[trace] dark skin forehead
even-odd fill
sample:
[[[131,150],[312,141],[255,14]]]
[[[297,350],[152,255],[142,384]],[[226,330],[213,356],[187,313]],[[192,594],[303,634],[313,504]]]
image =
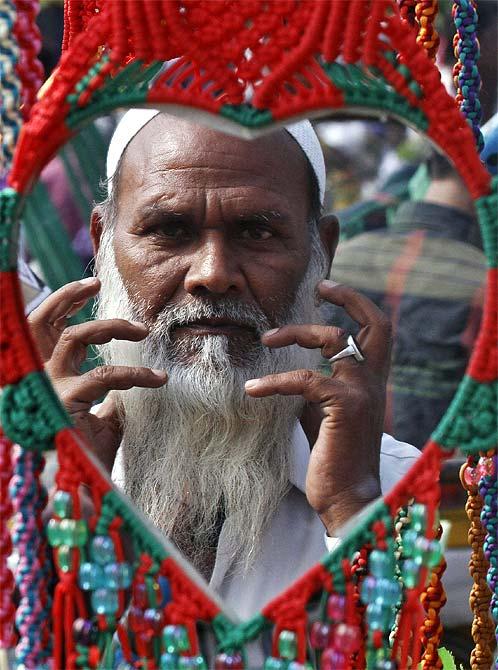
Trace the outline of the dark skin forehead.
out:
[[[310,196],[310,168],[303,151],[289,133],[282,129],[254,140],[246,140],[232,136],[164,114],[158,114],[130,142],[123,155],[119,178],[118,205],[121,199],[119,195],[122,189],[135,188],[145,198],[154,198],[165,185],[166,172],[175,171],[171,175],[180,186],[183,181],[181,172],[186,169],[191,173],[194,168],[202,178],[203,184],[209,188],[243,187],[259,188],[275,195],[280,201],[282,194],[291,201],[297,198],[308,203]]]

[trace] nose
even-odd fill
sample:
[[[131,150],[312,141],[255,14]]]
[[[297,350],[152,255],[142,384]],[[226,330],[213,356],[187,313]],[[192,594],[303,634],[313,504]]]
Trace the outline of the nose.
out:
[[[214,231],[201,243],[192,258],[184,280],[185,292],[192,294],[230,294],[234,295],[242,293],[245,281],[239,265],[239,260],[234,253],[229,250],[223,236],[218,231]]]

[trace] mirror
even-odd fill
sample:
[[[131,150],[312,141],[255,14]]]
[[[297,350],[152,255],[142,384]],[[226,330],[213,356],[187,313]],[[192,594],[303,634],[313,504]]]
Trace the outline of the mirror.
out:
[[[99,456],[108,466],[121,437],[115,430],[116,421],[124,422],[122,460],[126,489],[153,519],[168,519],[170,535],[204,574],[220,581],[218,591],[246,613],[257,609],[278,590],[303,571],[306,552],[323,551],[323,519],[330,535],[341,534],[331,507],[345,519],[379,494],[374,478],[358,476],[365,464],[369,475],[376,469],[368,441],[380,432],[382,412],[372,412],[359,383],[349,392],[356,414],[338,400],[341,391],[369,375],[368,389],[380,409],[383,405],[377,381],[385,375],[387,326],[366,303],[346,290],[329,285],[321,289],[321,299],[346,304],[352,317],[365,328],[345,351],[357,360],[338,361],[335,378],[306,374],[275,378],[247,389],[250,400],[240,391],[242,381],[269,371],[285,374],[299,362],[305,369],[318,365],[317,348],[328,358],[342,352],[339,332],[325,331],[340,340],[333,345],[312,329],[299,331],[299,321],[313,321],[315,285],[334,253],[338,227],[330,217],[317,220],[314,200],[321,189],[318,171],[315,181],[294,139],[282,130],[247,142],[162,116],[154,118],[132,140],[115,182],[114,196],[92,216],[92,238],[99,257],[97,267],[102,282],[100,316],[113,316],[118,306],[124,318],[145,321],[150,331],[147,348],[139,344],[120,346],[121,339],[144,341],[144,328],[114,322],[96,336],[96,325],[85,323],[64,336],[65,352],[58,346],[47,357],[59,359],[47,366],[56,386],[72,374],[68,399],[88,405],[104,391],[133,385],[108,368],[90,378],[83,395],[70,397],[85,377],[76,373],[83,360],[81,342],[99,344],[107,362],[167,368],[170,379],[135,369],[133,387],[165,387],[168,406],[159,402],[160,391],[127,391],[118,402],[113,395],[92,415],[85,406],[74,413],[78,426],[99,449]],[[245,580],[246,598],[231,567],[239,552],[245,562],[258,555],[258,584]],[[196,77],[182,60],[156,81],[182,90]],[[283,559],[265,571],[264,550],[255,551],[255,522],[271,518],[260,539],[267,544],[271,558],[276,550]],[[239,310],[236,304],[206,308],[207,295],[247,295],[252,310]],[[358,69],[337,62],[327,72],[334,84],[345,74],[358,77]],[[250,477],[241,478],[241,463],[247,464],[251,433],[258,458]],[[148,463],[144,442],[165,419],[156,439],[156,453]],[[96,293],[96,284],[85,283],[69,311]],[[180,440],[170,462],[164,463],[164,440]],[[217,551],[224,564],[218,571],[213,556],[217,539],[227,539],[226,551]],[[192,472],[193,459],[210,466],[210,478]],[[231,105],[223,112],[239,121],[248,108]],[[72,129],[82,123],[87,110],[72,108]],[[273,470],[260,467],[265,458],[274,468],[270,491],[261,477]],[[235,429],[243,416],[239,455],[233,449]],[[346,433],[334,414],[338,405],[348,418]],[[403,461],[416,460],[413,448],[400,446]],[[208,75],[198,93],[206,96],[213,83]],[[310,494],[310,468],[313,460],[317,477]],[[285,352],[285,347],[296,340],[306,346]],[[233,536],[238,537],[246,551],[234,550]],[[277,367],[261,368],[258,364],[267,357]],[[319,452],[332,459],[320,470]],[[386,491],[401,474],[394,467]],[[342,485],[340,505],[330,493]],[[289,454],[299,442],[299,454],[291,464]],[[312,406],[318,404],[331,421],[327,422]],[[241,497],[253,508],[236,508]],[[343,500],[354,489],[353,506]],[[288,321],[298,321],[290,338]],[[262,442],[276,447],[262,454]],[[284,353],[265,357],[266,348]],[[303,488],[315,504],[306,504]],[[185,426],[181,437],[177,426],[182,420]],[[126,428],[136,432],[127,442]],[[106,311],[113,293],[113,312]],[[290,400],[303,395],[307,403]],[[218,423],[208,420],[218,411]],[[281,532],[269,532],[279,522]],[[180,460],[193,447],[191,458]],[[161,338],[162,325],[170,336]],[[171,500],[176,510],[167,514]],[[34,332],[41,327],[34,317]],[[278,333],[266,332],[277,325]],[[228,380],[220,390],[220,379]]]
[[[364,118],[314,121],[325,158],[327,173],[324,212],[338,214],[341,238],[329,276],[323,261],[316,260],[312,276],[302,262],[295,277],[285,263],[286,253],[295,266],[307,236],[294,239],[308,213],[301,203],[310,197],[305,155],[291,136],[281,131],[248,142],[168,116],[151,120],[129,146],[130,162],[119,166],[116,191],[110,199],[104,187],[106,146],[122,113],[99,119],[84,128],[45,169],[25,208],[26,247],[33,246],[53,286],[77,279],[84,268],[91,269],[91,202],[102,202],[92,233],[100,235],[97,273],[102,282],[97,319],[128,319],[147,323],[152,332],[142,343],[116,339],[99,349],[105,364],[144,366],[168,371],[171,379],[164,388],[136,388],[112,394],[126,430],[116,463],[113,454],[103,459],[107,467],[114,462],[113,479],[199,570],[214,589],[241,616],[252,615],[319,559],[324,551],[323,526],[305,500],[306,465],[318,425],[316,417],[292,397],[253,400],[241,394],[245,380],[273,372],[312,367],[330,376],[331,363],[305,348],[261,349],[258,339],[265,330],[285,323],[327,323],[357,335],[358,325],[341,309],[324,300],[316,304],[314,288],[319,278],[327,276],[367,294],[392,320],[394,328],[393,366],[389,383],[385,432],[421,449],[452,398],[473,342],[468,325],[478,314],[477,294],[484,280],[484,261],[470,195],[444,217],[446,200],[464,189],[459,178],[418,134],[397,123]],[[232,324],[218,335],[216,323],[203,323],[221,316],[194,311],[222,281],[235,286],[219,286],[228,303],[262,301],[263,313],[238,311],[220,315],[227,320],[249,320],[249,334]],[[205,168],[189,166],[194,160],[213,166],[205,201],[196,196]],[[224,245],[201,230],[206,216],[212,216],[214,231],[222,220]],[[262,586],[238,599],[246,568]],[[305,548],[289,558],[285,543],[289,526],[293,528],[292,541]],[[466,272],[457,288],[454,276],[462,258],[464,254]],[[88,303],[74,316],[83,322],[92,315]],[[120,261],[128,289],[119,280],[116,258]],[[297,448],[290,464],[286,461],[289,442]],[[217,167],[218,155],[231,157],[227,166]],[[394,465],[395,474],[384,475],[393,483],[403,472]],[[93,351],[84,370],[98,364]],[[202,324],[184,325],[187,318],[200,319]],[[302,413],[307,438],[296,420]],[[235,206],[224,215],[223,206],[235,200]],[[196,502],[190,517],[186,499]],[[82,424],[90,439],[95,428]],[[418,430],[416,436],[402,432],[407,427]],[[170,517],[178,519],[168,527],[162,519]],[[232,507],[228,524],[224,504]],[[287,467],[291,473],[283,482],[281,474]],[[234,171],[234,185],[224,174]],[[218,541],[224,549],[215,560]],[[430,325],[421,333],[420,321]],[[45,242],[57,239],[58,248]],[[442,220],[434,219],[440,206]]]

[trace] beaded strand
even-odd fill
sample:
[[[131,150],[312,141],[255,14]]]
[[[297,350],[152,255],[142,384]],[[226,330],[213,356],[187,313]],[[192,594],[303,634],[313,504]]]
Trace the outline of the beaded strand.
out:
[[[14,474],[10,487],[15,513],[15,520],[13,530],[13,541],[18,553],[18,562],[15,573],[15,579],[19,590],[20,600],[16,615],[16,624],[20,637],[15,651],[16,667],[37,670],[49,670],[48,660],[50,656],[50,597],[49,593],[50,563],[43,532],[42,513],[47,501],[47,494],[39,479],[45,460],[41,453],[20,448],[15,461]]]
[[[9,526],[14,510],[11,499],[8,493],[8,486],[13,474],[12,453],[12,443],[0,432],[0,650],[11,648],[15,642],[14,626],[15,606],[13,601],[14,585],[14,578],[7,561],[12,552],[13,545]]]
[[[4,0],[0,13],[0,78],[2,89],[2,103],[0,107],[0,129],[1,141],[0,164],[0,179],[6,175],[10,168],[14,151],[22,121],[22,117],[19,110],[21,98],[21,82],[16,71],[16,66],[19,60],[20,50],[14,35],[14,27],[17,16],[16,6],[13,0]]]
[[[483,502],[481,514],[481,522],[486,531],[486,535],[483,546],[485,556],[488,563],[487,582],[492,594],[490,605],[490,612],[495,624],[495,636],[498,640],[498,483],[497,479],[498,467],[498,457],[495,450],[494,452],[482,453],[478,467],[480,469],[479,494]],[[489,647],[493,647],[491,639]]]
[[[456,100],[462,112],[472,129],[479,153],[485,144],[480,129],[482,114],[479,96],[481,81],[477,65],[480,54],[479,43],[477,37],[477,27],[478,17],[475,0],[455,0],[452,9],[452,14],[456,28],[456,32],[453,41],[453,45],[456,61],[453,71],[454,82],[457,93]]]
[[[474,458],[470,456],[467,461],[462,467],[460,477],[462,484],[467,491],[468,497],[465,509],[470,522],[468,537],[472,551],[469,563],[469,569],[473,582],[469,602],[473,615],[473,619],[471,631],[475,646],[472,651],[470,661],[471,670],[489,670],[493,658],[492,647],[494,632],[494,627],[489,612],[491,597],[491,592],[486,580],[486,575],[489,565],[483,548],[486,532],[482,524],[480,516],[483,508],[483,501],[478,491],[476,470]]]

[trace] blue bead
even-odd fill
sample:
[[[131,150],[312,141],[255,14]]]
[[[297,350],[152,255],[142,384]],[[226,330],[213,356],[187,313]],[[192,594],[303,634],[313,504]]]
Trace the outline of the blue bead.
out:
[[[120,564],[112,562],[104,566],[104,572],[105,584],[102,585],[107,588],[116,590],[120,588],[121,576],[121,568]]]
[[[115,562],[116,560],[114,545],[112,540],[109,536],[102,535],[93,537],[91,544],[90,553],[93,560],[100,565],[104,565],[108,563]]]
[[[287,665],[286,661],[282,659],[274,657],[267,657],[264,663],[263,670],[285,670]]]
[[[160,670],[178,670],[178,655],[166,652],[161,655],[160,662]]]
[[[382,577],[392,577],[394,572],[394,562],[393,557],[384,551],[377,550],[373,550],[370,555],[369,560],[369,566],[371,574],[375,577],[381,578]]]
[[[364,580],[361,586],[361,598],[364,603],[370,603],[375,601],[376,597],[376,589],[377,581],[375,577],[368,575]]]
[[[128,589],[131,585],[133,578],[133,567],[128,563],[120,563],[120,567],[119,588],[124,589]]]
[[[105,584],[102,568],[95,563],[85,562],[80,565],[79,574],[79,585],[84,590],[94,590],[103,586]]]
[[[367,607],[367,615],[368,625],[371,630],[377,630],[386,631],[390,630],[395,618],[393,610],[390,606],[386,607],[378,602],[370,603]]]
[[[109,589],[100,588],[92,592],[91,597],[91,602],[93,610],[98,614],[113,615],[118,611],[119,603],[117,591]]]

